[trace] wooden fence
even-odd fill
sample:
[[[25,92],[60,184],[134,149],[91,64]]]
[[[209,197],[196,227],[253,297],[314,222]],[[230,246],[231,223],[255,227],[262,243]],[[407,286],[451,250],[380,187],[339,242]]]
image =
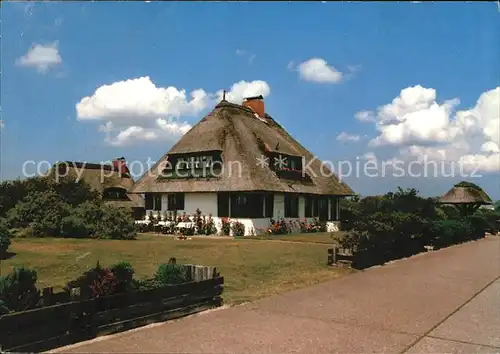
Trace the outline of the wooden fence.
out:
[[[190,266],[193,274],[199,278],[205,276],[209,279],[176,285],[172,285],[141,291],[129,292],[93,299],[78,301],[71,301],[63,303],[5,315],[0,318],[0,351],[29,352],[40,352],[86,340],[91,339],[97,336],[110,334],[146,325],[155,322],[169,320],[198,312],[221,305],[224,280],[215,270],[209,276],[202,267]],[[72,297],[68,294],[64,295],[51,293],[51,290],[44,289],[43,299],[44,305],[65,301]],[[212,278],[215,273],[216,277]]]
[[[352,250],[335,247],[328,249],[328,256],[327,263],[329,266],[341,264],[343,265],[345,264],[350,266],[353,261],[353,255]]]

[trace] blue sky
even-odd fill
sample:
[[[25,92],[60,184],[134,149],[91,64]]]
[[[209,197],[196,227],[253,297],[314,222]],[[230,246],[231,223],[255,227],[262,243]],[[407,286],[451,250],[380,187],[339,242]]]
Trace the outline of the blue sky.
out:
[[[341,160],[382,162],[397,159],[407,164],[425,156],[432,160],[462,164],[470,177],[395,177],[389,173],[384,177],[349,176],[344,179],[363,195],[393,190],[396,186],[415,187],[427,195],[443,194],[457,180],[467,179],[481,184],[492,197],[500,199],[499,118],[500,77],[499,10],[496,3],[350,3],[111,3],[2,3],[2,158],[1,173],[3,180],[23,176],[22,162],[68,160],[101,161],[124,155],[129,160],[159,159],[187,129],[210,111],[217,101],[219,90],[226,89],[237,102],[246,94],[264,93],[267,111],[306,147],[322,159],[337,162]],[[197,89],[198,96],[193,100],[190,93]]]

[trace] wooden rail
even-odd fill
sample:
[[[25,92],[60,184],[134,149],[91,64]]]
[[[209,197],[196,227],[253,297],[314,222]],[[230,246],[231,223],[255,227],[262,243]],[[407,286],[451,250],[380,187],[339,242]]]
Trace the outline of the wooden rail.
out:
[[[5,315],[0,317],[0,350],[18,352],[39,352],[93,338],[97,336],[119,332],[146,325],[150,323],[173,319],[222,305],[222,298],[224,278],[218,276],[214,278],[175,285],[170,285],[154,289],[124,293],[92,299],[79,301],[73,301]],[[55,295],[49,290],[44,290],[44,304],[65,300],[62,295]]]

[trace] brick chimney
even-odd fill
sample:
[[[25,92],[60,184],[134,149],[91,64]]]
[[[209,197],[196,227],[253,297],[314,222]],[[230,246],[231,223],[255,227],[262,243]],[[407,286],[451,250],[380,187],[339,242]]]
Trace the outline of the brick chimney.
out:
[[[260,96],[249,97],[244,99],[243,104],[243,106],[251,108],[259,117],[264,118],[265,116],[265,109],[263,97],[262,95],[258,95]]]
[[[127,176],[129,175],[129,171],[127,166],[126,161],[124,157],[121,157],[114,160],[113,161],[113,166],[116,171],[121,172],[119,173],[123,176]]]

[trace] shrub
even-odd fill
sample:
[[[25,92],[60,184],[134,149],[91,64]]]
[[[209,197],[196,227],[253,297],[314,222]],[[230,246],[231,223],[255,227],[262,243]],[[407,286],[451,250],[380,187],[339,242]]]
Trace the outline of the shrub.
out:
[[[197,208],[195,213],[193,222],[194,222],[196,229],[198,233],[203,233],[204,227],[204,219],[203,219],[201,210],[198,208]]]
[[[65,288],[66,291],[69,291],[73,288],[80,288],[82,298],[95,298],[112,294],[116,292],[118,284],[117,278],[109,268],[104,268],[97,262],[96,266],[92,268],[75,280],[68,282]]]
[[[153,289],[158,288],[159,286],[158,282],[154,279],[133,279],[131,284],[133,289],[136,291],[150,290]]]
[[[438,248],[442,247],[446,247],[455,244],[471,239],[473,231],[471,225],[467,222],[460,220],[437,220],[431,222],[429,230],[430,241],[431,245]]]
[[[291,224],[285,220],[283,219],[276,221],[272,218],[270,221],[270,226],[267,230],[267,233],[276,235],[281,234],[286,234],[291,232]]]
[[[14,238],[26,238],[35,237],[35,234],[33,228],[30,226],[23,228],[16,228],[10,229],[10,231],[13,239]]]
[[[306,220],[302,221],[300,220],[298,221],[301,233],[305,233],[326,232],[327,229],[326,222],[321,222],[317,219],[315,217],[312,221],[308,221]]]
[[[98,230],[99,224],[103,217],[104,212],[103,209],[103,203],[100,201],[86,201],[74,209],[74,215],[84,221],[90,237],[95,236]]]
[[[12,236],[10,232],[3,223],[0,223],[0,260],[4,258],[7,252],[7,251],[11,244],[11,238]]]
[[[472,216],[472,220],[476,219],[481,219],[486,232],[489,232],[494,234],[500,231],[500,225],[498,221],[500,220],[500,212],[495,210],[480,209]]]
[[[10,311],[5,302],[1,299],[0,300],[0,316],[4,315],[9,313]]]
[[[395,259],[417,253],[423,250],[424,240],[428,226],[427,221],[418,215],[411,213],[394,212],[390,213],[384,212],[379,212],[358,221],[354,224],[353,236],[354,234],[361,244],[357,247],[361,250],[374,253],[381,259],[386,260]]]
[[[484,237],[486,232],[496,233],[496,225],[493,223],[484,215],[478,213],[470,216],[465,219],[470,225],[471,229],[471,234],[470,239],[478,239]]]
[[[228,236],[230,235],[231,227],[231,223],[229,218],[227,218],[223,217],[221,220],[222,226],[221,225],[221,230],[223,235]]]
[[[204,234],[207,235],[212,235],[217,233],[217,230],[213,219],[211,213],[205,221],[204,230]]]
[[[86,202],[98,200],[100,197],[98,192],[90,187],[83,179],[78,180],[72,177],[67,176],[65,177],[59,177],[59,180],[51,179],[48,180],[48,188],[56,192],[60,197],[62,201],[74,207]]]
[[[234,221],[231,225],[231,229],[233,234],[233,236],[244,236],[245,234],[245,228],[244,224],[238,221]]]
[[[122,261],[110,267],[110,269],[117,281],[115,292],[124,292],[128,290],[132,287],[133,280],[134,270],[132,266],[129,262]]]
[[[61,221],[60,236],[68,238],[85,238],[89,236],[90,232],[87,228],[87,224],[84,220],[79,217],[75,215],[65,216]]]
[[[37,274],[34,269],[20,267],[22,268],[14,268],[12,272],[5,276],[0,277],[0,299],[3,303],[4,307],[12,311],[23,311],[28,309],[35,308],[38,303],[40,298],[40,294],[36,287],[37,278]]]
[[[136,235],[136,229],[134,220],[130,214],[126,209],[109,206],[103,206],[103,215],[98,225],[97,237],[107,239],[119,239],[126,240],[135,239]]]
[[[7,217],[10,227],[27,227],[32,224],[35,235],[41,237],[48,236],[59,236],[60,230],[61,219],[69,214],[69,205],[64,202],[56,192],[52,191],[44,192],[31,192],[20,202],[12,209],[8,212]]]
[[[171,263],[166,264],[161,264],[158,269],[154,276],[154,280],[160,285],[177,284],[184,283],[188,281],[188,275],[184,266]]]

